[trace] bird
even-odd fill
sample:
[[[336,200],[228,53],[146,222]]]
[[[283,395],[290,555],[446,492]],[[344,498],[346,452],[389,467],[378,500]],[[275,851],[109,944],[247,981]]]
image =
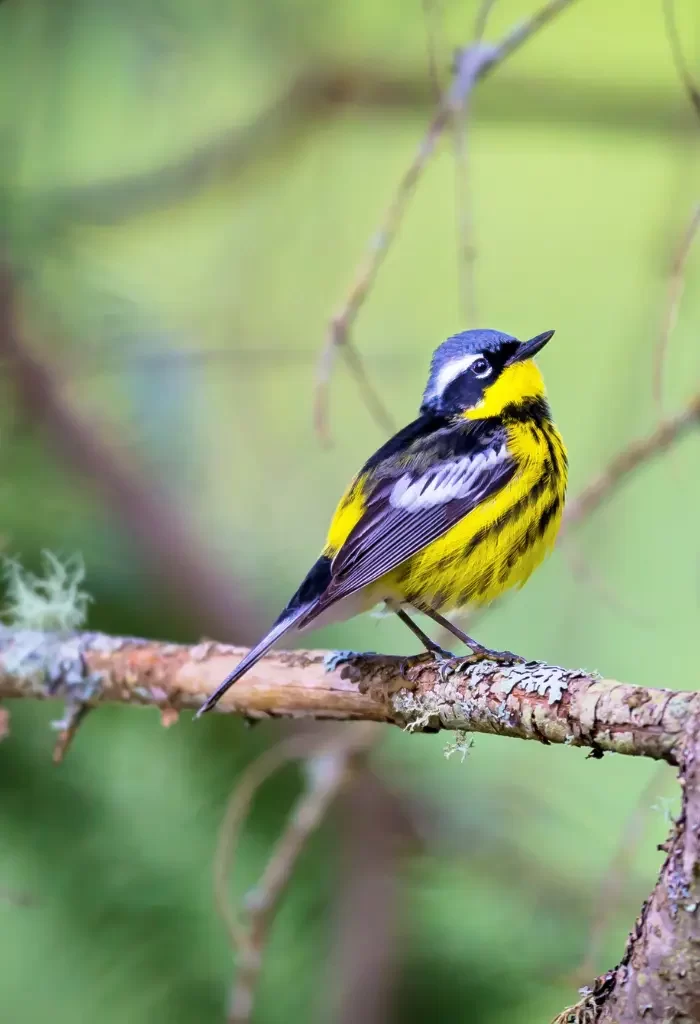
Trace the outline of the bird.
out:
[[[273,625],[199,709],[197,716],[214,708],[224,693],[285,635],[347,619],[381,604],[397,615],[435,658],[452,658],[413,621],[409,611],[422,613],[469,647],[473,657],[523,660],[509,652],[490,651],[452,623],[445,615],[465,608],[487,604],[510,588],[522,586],[554,545],[564,509],[568,466],[567,452],[548,405],[543,375],[533,359],[553,337],[551,329],[525,341],[496,330],[478,329],[459,332],[441,343],[434,351],[418,417],[388,440],[365,463],[343,495],[332,518],[323,551]]]

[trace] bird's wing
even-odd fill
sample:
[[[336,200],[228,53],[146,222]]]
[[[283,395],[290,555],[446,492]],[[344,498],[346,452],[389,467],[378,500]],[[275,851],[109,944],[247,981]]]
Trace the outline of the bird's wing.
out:
[[[508,483],[516,472],[516,462],[507,450],[505,431],[496,431],[485,440],[466,451],[458,445],[448,455],[442,442],[442,457],[434,459],[417,458],[413,469],[410,458],[404,462],[406,468],[394,470],[384,477],[380,474],[359,521],[333,559],[330,582],[304,621],[304,625],[330,605],[378,579],[431,543]]]
[[[213,708],[221,696],[285,634],[305,627],[327,608],[378,579],[430,543],[507,484],[516,472],[516,462],[507,451],[505,430],[436,428],[423,418],[396,435],[366,463],[358,478],[369,489],[360,519],[334,555],[322,554],[267,635],[254,647],[199,710],[198,715]]]

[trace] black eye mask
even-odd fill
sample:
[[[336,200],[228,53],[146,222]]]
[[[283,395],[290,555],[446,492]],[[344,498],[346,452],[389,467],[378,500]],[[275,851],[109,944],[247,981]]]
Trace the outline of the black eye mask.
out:
[[[514,342],[501,345],[498,349],[484,354],[483,358],[492,368],[492,372],[480,377],[476,375],[473,368],[475,363],[453,380],[445,389],[440,399],[439,410],[442,414],[448,414],[466,408],[474,408],[483,397],[484,390],[492,384],[497,379],[505,365],[519,349],[519,342]]]

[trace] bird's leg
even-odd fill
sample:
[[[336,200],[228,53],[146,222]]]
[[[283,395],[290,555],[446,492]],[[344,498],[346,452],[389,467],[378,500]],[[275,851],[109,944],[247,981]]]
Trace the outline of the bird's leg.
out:
[[[526,663],[526,659],[509,651],[496,651],[485,647],[461,630],[438,612],[431,608],[425,607],[419,609],[430,618],[457,638],[472,650],[472,655],[465,659],[453,659],[454,661],[458,660],[463,664],[474,663],[485,660],[492,660],[505,664]]]
[[[408,615],[402,608],[394,608],[395,612],[400,619],[422,643],[428,652],[439,658],[452,658],[452,653],[442,648],[427,635]]]
[[[401,607],[391,606],[400,619],[422,643],[426,649],[426,654],[405,658],[401,663],[400,670],[402,678],[407,682],[413,682],[407,674],[409,669],[414,666],[423,663],[427,660],[437,662],[439,672],[442,677],[445,668],[453,662],[454,658],[452,653],[442,648],[429,637],[408,615]]]

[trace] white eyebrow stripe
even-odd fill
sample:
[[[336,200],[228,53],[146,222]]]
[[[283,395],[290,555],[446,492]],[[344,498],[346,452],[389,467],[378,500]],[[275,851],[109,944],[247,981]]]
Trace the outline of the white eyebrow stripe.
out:
[[[471,366],[474,362],[482,357],[481,353],[462,356],[451,361],[441,368],[434,385],[434,392],[436,396],[441,397],[446,389],[457,377]]]

